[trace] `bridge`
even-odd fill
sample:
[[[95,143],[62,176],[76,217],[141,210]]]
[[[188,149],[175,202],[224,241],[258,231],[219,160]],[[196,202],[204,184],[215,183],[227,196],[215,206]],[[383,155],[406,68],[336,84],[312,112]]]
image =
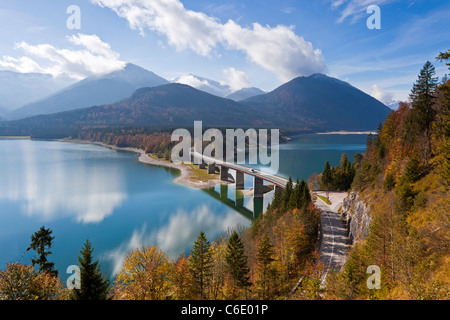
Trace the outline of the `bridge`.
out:
[[[228,181],[228,174],[230,169],[235,171],[235,184],[236,190],[244,190],[244,175],[246,174],[254,177],[253,180],[253,197],[263,197],[264,193],[264,180],[275,185],[275,192],[279,188],[283,191],[288,183],[288,179],[272,174],[266,172],[230,162],[219,160],[211,157],[205,156],[191,149],[190,154],[192,162],[195,163],[194,158],[199,159],[199,169],[206,169],[207,166],[208,173],[212,174],[216,173],[216,168],[218,168],[220,175],[220,179],[223,181]]]

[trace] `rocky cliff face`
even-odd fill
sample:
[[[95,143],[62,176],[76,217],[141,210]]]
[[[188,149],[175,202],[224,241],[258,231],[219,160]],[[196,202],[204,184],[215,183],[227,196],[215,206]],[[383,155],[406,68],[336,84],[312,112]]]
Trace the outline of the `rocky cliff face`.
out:
[[[349,196],[345,199],[342,208],[342,217],[346,222],[347,227],[348,231],[348,236],[351,244],[363,241],[368,234],[370,225],[372,219],[369,215],[369,204],[364,202],[361,198],[359,194],[355,192],[351,192]]]

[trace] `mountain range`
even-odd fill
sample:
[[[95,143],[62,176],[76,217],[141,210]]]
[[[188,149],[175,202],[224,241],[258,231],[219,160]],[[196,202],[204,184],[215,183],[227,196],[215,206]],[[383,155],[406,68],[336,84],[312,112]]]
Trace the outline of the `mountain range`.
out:
[[[48,74],[32,73],[22,73],[5,70],[0,70],[0,105],[5,109],[9,111],[20,107],[26,104],[45,97],[74,83],[74,80],[67,78],[60,77],[56,78]]]
[[[248,88],[243,88],[227,96],[226,97],[226,98],[231,99],[235,101],[240,101],[259,95],[267,93],[258,88],[254,87],[250,87]]]
[[[68,92],[79,92],[73,98],[80,102],[79,97],[97,96],[115,90],[122,86],[129,89],[133,84],[139,86],[147,84],[147,86],[136,90],[129,96],[112,103],[99,103],[94,106],[49,114],[43,114],[0,124],[0,135],[24,135],[62,137],[72,134],[85,127],[128,126],[149,126],[192,127],[194,121],[203,120],[204,126],[223,127],[272,127],[298,132],[346,130],[374,130],[385,118],[390,110],[382,103],[347,83],[321,74],[315,74],[308,77],[298,77],[268,93],[258,95],[237,102],[233,100],[216,96],[183,84],[171,83],[134,65],[129,65],[124,70],[96,79],[88,79],[52,95],[59,98]],[[150,80],[160,81],[166,84],[150,87]],[[57,102],[46,107],[57,108]],[[96,88],[104,88],[98,95]]]
[[[105,104],[109,104],[121,99],[129,96],[136,90],[143,87],[151,87],[170,83],[168,81],[147,70],[133,64],[129,63],[121,70],[113,72],[103,76],[95,77],[89,77],[40,100],[30,103],[10,112],[8,119],[18,119],[41,114],[47,114]]]

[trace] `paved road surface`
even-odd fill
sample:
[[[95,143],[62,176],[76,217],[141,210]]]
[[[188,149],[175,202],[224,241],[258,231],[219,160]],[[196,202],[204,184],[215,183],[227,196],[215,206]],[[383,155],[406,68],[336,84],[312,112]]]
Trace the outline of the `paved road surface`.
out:
[[[338,210],[343,203],[344,198],[348,196],[346,192],[329,192],[329,198],[332,204],[328,205],[317,197],[315,203],[318,208],[322,210],[321,218],[321,227],[322,237],[320,245],[320,254],[319,261],[325,266],[325,273],[322,280],[324,282],[329,271],[333,269],[338,270],[345,264],[348,247],[347,240],[347,234],[345,226],[340,217]],[[316,192],[316,194],[326,196],[325,192]]]

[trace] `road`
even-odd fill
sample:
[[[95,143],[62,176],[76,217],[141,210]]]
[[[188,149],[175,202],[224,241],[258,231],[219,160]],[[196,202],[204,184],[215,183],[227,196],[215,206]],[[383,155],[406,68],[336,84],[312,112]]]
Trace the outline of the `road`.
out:
[[[319,262],[325,267],[322,283],[324,283],[330,270],[338,270],[345,264],[348,249],[347,236],[347,232],[344,224],[340,217],[338,210],[347,196],[347,192],[329,192],[329,198],[332,205],[328,205],[319,198],[317,197],[315,201],[316,206],[322,211],[320,220],[321,224],[321,230],[322,234],[319,253]],[[315,192],[315,194],[326,196],[326,192]]]

